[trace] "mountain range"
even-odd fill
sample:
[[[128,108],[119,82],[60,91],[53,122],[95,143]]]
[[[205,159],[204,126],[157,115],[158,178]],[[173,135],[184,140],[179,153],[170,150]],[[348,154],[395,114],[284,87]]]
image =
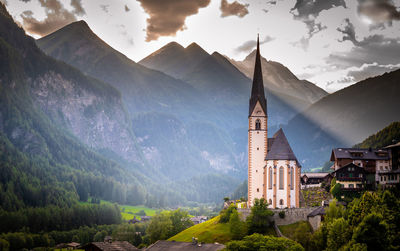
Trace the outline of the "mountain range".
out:
[[[30,176],[41,190],[47,191],[49,186],[56,187],[65,203],[73,198],[84,200],[90,195],[123,203],[144,203],[148,200],[166,200],[171,206],[189,201],[214,202],[231,193],[247,173],[247,117],[251,78],[253,52],[242,62],[231,60],[217,52],[209,54],[194,42],[186,48],[174,42],[168,44],[137,63],[111,47],[94,34],[84,21],[76,22],[36,41],[15,24],[2,4],[0,10],[0,104],[0,146],[3,152],[15,158],[0,158],[3,173],[12,173],[1,181],[2,192],[11,190],[17,199],[7,199],[8,205],[33,204],[32,200],[25,200],[21,190],[36,194],[35,188],[23,182]],[[300,80],[283,65],[262,59],[268,105],[269,129],[272,133],[280,127],[284,129],[290,143],[304,169],[320,166],[328,159],[332,147],[353,145],[398,118],[399,71],[368,79],[330,95],[307,80]],[[49,195],[48,203],[58,203]],[[14,171],[10,166],[19,166]],[[0,194],[0,200],[7,198]],[[105,184],[103,189],[98,184]]]
[[[337,147],[350,147],[363,140],[370,135],[375,133],[391,123],[400,120],[400,100],[398,97],[400,93],[400,70],[396,70],[382,75],[366,79],[348,87],[338,91],[325,97],[313,104],[306,110],[295,116],[284,128],[286,130],[289,141],[294,142],[292,146],[296,154],[301,157],[304,165],[311,166],[317,166],[322,164],[322,159],[328,160],[331,149]]]
[[[85,22],[80,21],[71,24],[47,36],[37,40],[37,44],[46,54],[73,66],[90,76],[98,79],[118,89],[132,119],[132,129],[137,137],[144,156],[151,166],[156,166],[164,174],[175,180],[212,171],[227,173],[236,177],[242,177],[246,172],[246,144],[242,144],[246,139],[246,119],[248,96],[251,81],[222,55],[216,52],[210,55],[194,42],[186,48],[176,43],[170,43],[137,64],[112,48],[93,33]],[[298,111],[280,97],[270,93],[266,93],[269,97],[269,112],[272,118],[270,121],[271,125],[285,124]]]
[[[300,80],[285,66],[277,62],[267,60],[263,57],[261,57],[263,77],[263,81],[267,90],[275,93],[278,95],[284,95],[291,96],[298,100],[298,105],[302,108],[306,108],[311,104],[328,95],[326,91],[314,84],[306,80]],[[228,58],[230,62],[234,65],[249,78],[253,78],[253,73],[256,51],[254,50],[242,61],[237,61]],[[303,104],[299,101],[303,101]]]

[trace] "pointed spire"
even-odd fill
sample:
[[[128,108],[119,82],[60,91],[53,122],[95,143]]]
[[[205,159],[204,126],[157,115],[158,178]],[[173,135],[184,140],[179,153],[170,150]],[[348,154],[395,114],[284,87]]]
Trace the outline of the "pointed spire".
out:
[[[259,42],[259,34],[257,37],[257,47],[255,65],[253,79],[251,94],[249,110],[249,116],[250,116],[254,109],[257,103],[257,101],[259,101],[266,115],[267,113],[267,104],[264,91],[263,78],[261,66],[261,60]]]

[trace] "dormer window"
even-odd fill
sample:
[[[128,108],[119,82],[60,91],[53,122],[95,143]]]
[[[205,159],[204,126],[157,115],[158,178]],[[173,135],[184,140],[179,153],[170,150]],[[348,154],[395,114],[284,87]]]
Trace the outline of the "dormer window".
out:
[[[261,130],[261,122],[258,118],[255,123],[255,126],[256,130]]]

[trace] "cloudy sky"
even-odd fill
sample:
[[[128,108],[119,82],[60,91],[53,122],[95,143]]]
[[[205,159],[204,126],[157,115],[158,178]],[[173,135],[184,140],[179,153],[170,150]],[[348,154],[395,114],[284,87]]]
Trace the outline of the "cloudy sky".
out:
[[[277,61],[285,65],[300,78],[309,80],[330,92],[343,88],[360,80],[400,68],[400,0],[176,0],[0,0],[6,2],[8,10],[17,22],[33,37],[38,38],[48,34],[69,23],[79,20],[85,20],[96,34],[113,47],[135,61],[138,61],[169,42],[174,41],[186,46],[194,41],[210,53],[216,51],[240,61],[254,49],[256,34],[260,33],[262,55],[269,60]]]

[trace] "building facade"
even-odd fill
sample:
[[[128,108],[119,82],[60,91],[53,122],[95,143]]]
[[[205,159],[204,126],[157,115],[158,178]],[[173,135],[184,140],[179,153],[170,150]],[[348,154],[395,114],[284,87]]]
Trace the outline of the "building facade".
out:
[[[368,189],[375,189],[378,184],[382,183],[381,179],[385,178],[381,175],[391,171],[390,158],[390,152],[385,149],[370,149],[348,148],[334,148],[332,152],[330,160],[334,162],[332,169],[335,171],[349,164],[353,164],[360,167],[364,169],[366,177],[366,185]]]
[[[248,120],[249,124],[248,135],[248,204],[250,208],[253,204],[255,199],[263,198],[267,200],[270,208],[284,208],[299,207],[300,191],[300,178],[301,168],[292,150],[282,129],[278,130],[272,138],[268,138],[268,126],[267,103],[265,96],[264,89],[259,46],[259,41],[257,41],[257,48],[255,66],[250,100],[249,103],[249,113]]]

